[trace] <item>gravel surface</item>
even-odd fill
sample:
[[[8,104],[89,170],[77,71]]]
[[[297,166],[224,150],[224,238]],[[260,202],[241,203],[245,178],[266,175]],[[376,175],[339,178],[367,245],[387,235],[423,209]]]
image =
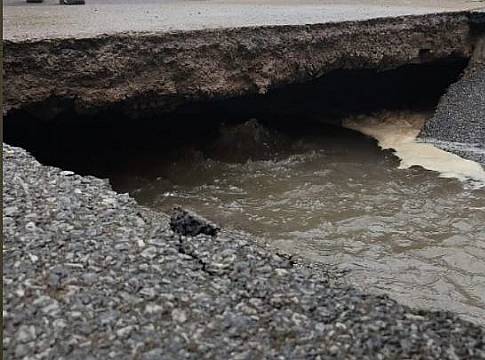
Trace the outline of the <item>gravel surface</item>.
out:
[[[446,93],[441,99],[434,116],[425,126],[421,135],[426,141],[431,142],[444,149],[485,165],[485,37],[477,42],[475,53],[464,76],[457,82],[451,85]]]
[[[485,329],[464,321],[449,313],[411,310],[384,296],[368,295],[343,285],[337,273],[326,267],[299,265],[288,256],[273,254],[255,244],[244,234],[221,231],[217,236],[182,237],[170,231],[168,216],[141,208],[128,196],[115,193],[105,181],[41,165],[23,150],[3,145],[4,173],[4,353],[8,359],[98,359],[120,358],[149,359],[257,359],[261,358],[296,359],[302,358],[365,359],[485,359]]]

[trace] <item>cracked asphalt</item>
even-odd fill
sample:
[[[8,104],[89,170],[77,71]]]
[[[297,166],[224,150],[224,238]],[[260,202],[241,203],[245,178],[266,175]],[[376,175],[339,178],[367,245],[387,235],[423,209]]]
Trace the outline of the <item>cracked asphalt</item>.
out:
[[[285,254],[274,254],[259,246],[246,234],[222,231],[215,237],[204,235],[189,237],[174,234],[170,229],[168,216],[139,207],[128,195],[114,193],[106,181],[92,177],[84,177],[56,168],[43,166],[22,149],[3,145],[4,174],[4,249],[3,346],[6,359],[296,359],[485,359],[485,329],[462,320],[450,313],[412,310],[386,297],[367,294],[347,286],[333,268],[305,265]]]

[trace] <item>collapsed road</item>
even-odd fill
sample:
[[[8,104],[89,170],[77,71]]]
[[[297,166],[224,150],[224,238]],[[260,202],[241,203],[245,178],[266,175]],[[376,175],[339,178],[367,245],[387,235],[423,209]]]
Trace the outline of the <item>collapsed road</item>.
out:
[[[132,358],[136,359],[211,358],[306,358],[385,359],[405,358],[444,359],[485,359],[485,329],[448,312],[410,309],[385,296],[370,294],[348,285],[334,267],[314,264],[259,246],[248,233],[222,230],[218,234],[190,236],[172,232],[168,215],[141,207],[128,195],[115,193],[104,179],[76,174],[72,170],[90,174],[88,169],[52,155],[63,150],[54,139],[63,136],[77,146],[84,136],[75,161],[89,151],[90,139],[81,129],[105,117],[110,129],[150,121],[169,122],[178,111],[196,112],[216,104],[216,109],[239,111],[251,103],[264,113],[272,92],[292,86],[306,96],[316,88],[302,90],[298,87],[324,78],[323,87],[336,84],[324,76],[337,73],[338,82],[348,77],[346,71],[363,70],[362,77],[376,82],[375,94],[387,93],[392,84],[404,84],[409,102],[414,102],[411,72],[419,68],[417,77],[426,75],[439,84],[426,86],[432,103],[467,68],[480,40],[483,17],[479,11],[454,12],[316,24],[160,31],[151,28],[149,33],[123,33],[65,36],[55,34],[25,37],[14,31],[4,42],[4,191],[4,354],[10,358]],[[374,100],[376,105],[400,106],[392,95],[377,102],[375,96],[359,98],[353,105],[357,112]],[[331,103],[333,115],[342,111],[339,99],[311,109],[318,115]],[[345,93],[348,89],[335,87],[335,93]],[[96,126],[87,128],[95,139]],[[42,159],[42,165],[23,149]],[[452,86],[446,96],[455,96]],[[43,139],[53,139],[53,148]],[[285,110],[302,112],[289,106]]]
[[[9,358],[136,358],[147,359],[204,358],[208,359],[299,358],[393,359],[401,358],[450,359],[479,359],[485,357],[485,328],[463,321],[451,313],[411,310],[384,296],[370,295],[343,285],[332,269],[298,264],[289,257],[272,253],[255,245],[248,235],[229,232],[213,237],[202,235],[191,237],[180,236],[169,231],[168,217],[140,207],[128,196],[114,193],[106,182],[92,177],[83,177],[55,168],[42,166],[21,149],[4,146],[4,353]]]

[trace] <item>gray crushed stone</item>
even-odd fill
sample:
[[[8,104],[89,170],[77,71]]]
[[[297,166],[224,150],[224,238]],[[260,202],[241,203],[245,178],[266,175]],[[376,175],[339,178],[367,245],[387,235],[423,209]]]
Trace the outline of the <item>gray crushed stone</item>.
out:
[[[451,85],[446,93],[441,99],[434,116],[431,120],[427,122],[422,132],[421,136],[426,142],[431,142],[445,150],[453,152],[461,156],[478,162],[485,165],[485,62],[475,66],[457,82]]]
[[[84,177],[55,168],[42,166],[23,150],[3,145],[4,174],[4,295],[3,299],[4,333],[3,342],[5,358],[13,359],[307,359],[485,359],[485,329],[464,321],[449,313],[412,310],[384,296],[375,296],[344,286],[330,269],[296,264],[288,256],[278,255],[258,246],[244,234],[221,231],[217,237],[203,235],[184,237],[170,232],[168,216],[143,209],[128,196],[113,192],[107,182],[93,177]]]

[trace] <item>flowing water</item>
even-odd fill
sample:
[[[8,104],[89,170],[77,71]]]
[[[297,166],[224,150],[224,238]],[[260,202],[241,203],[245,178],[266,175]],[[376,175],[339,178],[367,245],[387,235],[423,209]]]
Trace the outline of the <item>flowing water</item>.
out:
[[[219,135],[209,146],[179,148],[177,156],[168,159],[158,159],[150,161],[151,175],[145,177],[125,175],[112,178],[118,191],[129,191],[141,204],[165,211],[177,205],[191,209],[227,228],[244,230],[273,247],[315,261],[333,264],[351,271],[350,279],[358,286],[369,291],[384,292],[409,305],[435,309],[452,310],[473,321],[485,323],[485,194],[483,169],[475,163],[463,161],[413,140],[426,115],[402,113],[347,119],[343,125],[375,137],[378,141],[352,130],[318,125],[266,127],[253,120],[240,125],[221,127]],[[394,148],[401,161],[391,151],[382,149]],[[425,170],[422,166],[428,166],[436,171]]]

